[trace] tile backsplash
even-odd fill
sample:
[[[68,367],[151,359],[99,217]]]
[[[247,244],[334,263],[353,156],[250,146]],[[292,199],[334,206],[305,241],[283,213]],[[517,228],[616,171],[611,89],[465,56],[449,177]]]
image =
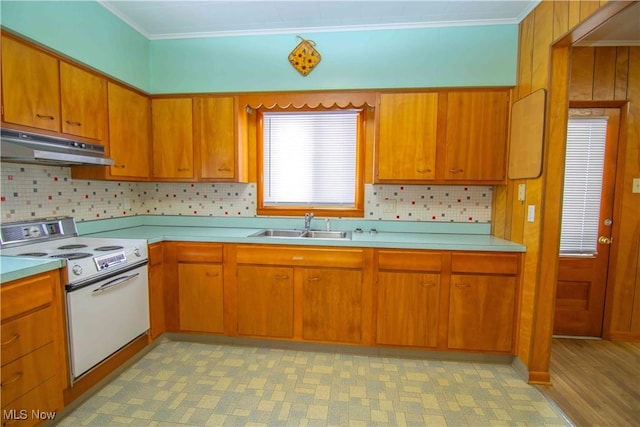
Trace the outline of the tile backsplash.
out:
[[[212,183],[170,183],[76,180],[71,178],[70,167],[2,163],[0,167],[1,180],[0,195],[0,221],[6,222],[55,216],[73,216],[77,221],[145,214],[162,215],[234,216],[256,216],[256,184]],[[375,185],[365,185],[365,220],[380,220],[467,222],[489,223],[491,219],[492,186],[395,185]]]

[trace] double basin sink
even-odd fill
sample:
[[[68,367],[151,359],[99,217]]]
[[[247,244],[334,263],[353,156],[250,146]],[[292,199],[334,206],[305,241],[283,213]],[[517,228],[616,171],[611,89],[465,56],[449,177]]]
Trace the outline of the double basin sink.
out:
[[[249,237],[262,237],[285,238],[296,238],[319,239],[351,239],[351,233],[344,231],[332,231],[310,230],[282,229],[266,229],[250,235]]]

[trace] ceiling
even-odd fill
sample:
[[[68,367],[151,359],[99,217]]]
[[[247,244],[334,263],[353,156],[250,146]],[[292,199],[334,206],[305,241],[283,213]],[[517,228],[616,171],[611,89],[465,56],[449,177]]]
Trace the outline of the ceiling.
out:
[[[149,39],[162,39],[269,34],[300,34],[316,32],[416,28],[442,26],[517,24],[536,7],[540,0],[412,0],[379,1],[375,0],[287,0],[236,0],[232,1],[212,0],[189,1],[185,0],[162,1],[148,0],[143,1],[99,0],[102,5]]]

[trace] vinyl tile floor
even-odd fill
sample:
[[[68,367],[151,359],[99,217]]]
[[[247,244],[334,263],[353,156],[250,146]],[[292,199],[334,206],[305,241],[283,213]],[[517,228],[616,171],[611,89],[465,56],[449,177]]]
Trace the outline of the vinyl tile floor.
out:
[[[559,409],[552,404],[534,387],[527,384],[509,364],[498,364],[369,356],[163,340],[160,344],[58,422],[59,426],[336,426],[563,426],[570,425]]]

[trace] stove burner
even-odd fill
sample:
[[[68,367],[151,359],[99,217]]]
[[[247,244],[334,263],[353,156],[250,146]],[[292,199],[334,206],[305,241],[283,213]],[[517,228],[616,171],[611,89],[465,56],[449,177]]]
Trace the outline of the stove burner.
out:
[[[71,260],[75,260],[90,257],[93,255],[90,253],[83,253],[79,252],[77,253],[65,253],[61,254],[51,255],[52,258],[63,258]]]
[[[18,254],[18,256],[35,257],[40,257],[45,256],[48,254],[44,252],[27,252],[29,253],[24,253]]]
[[[113,245],[111,246],[103,246],[93,249],[96,251],[114,251],[116,250],[123,249],[123,246]]]
[[[70,250],[75,249],[86,248],[87,246],[88,245],[80,244],[68,244],[70,245],[66,245],[58,247],[57,249],[64,250]]]

